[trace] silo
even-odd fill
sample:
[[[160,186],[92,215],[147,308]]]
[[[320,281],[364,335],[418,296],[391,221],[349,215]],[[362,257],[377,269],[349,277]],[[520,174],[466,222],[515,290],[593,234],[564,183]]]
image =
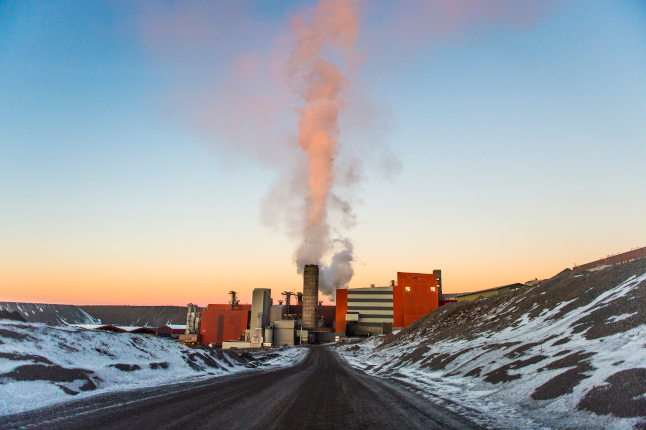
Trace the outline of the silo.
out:
[[[304,329],[317,329],[317,316],[318,294],[319,273],[319,269],[317,265],[305,265],[304,270],[303,304],[302,311],[302,324]]]

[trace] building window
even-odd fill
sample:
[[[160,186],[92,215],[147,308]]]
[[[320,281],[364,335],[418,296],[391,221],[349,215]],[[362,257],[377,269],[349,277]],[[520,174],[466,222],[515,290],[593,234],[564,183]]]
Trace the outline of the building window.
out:
[[[435,287],[430,287],[430,291],[433,291],[431,292],[435,291]]]
[[[410,287],[405,287],[406,292],[407,291],[410,291]]]
[[[412,277],[413,280],[417,280],[419,278],[417,277]]]

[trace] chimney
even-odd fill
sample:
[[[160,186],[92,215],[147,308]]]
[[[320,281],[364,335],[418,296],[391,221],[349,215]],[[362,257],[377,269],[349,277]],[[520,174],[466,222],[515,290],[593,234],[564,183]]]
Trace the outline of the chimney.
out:
[[[319,267],[316,265],[305,265],[304,270],[303,304],[302,311],[302,327],[309,330],[317,328],[317,312],[318,294],[319,272]]]

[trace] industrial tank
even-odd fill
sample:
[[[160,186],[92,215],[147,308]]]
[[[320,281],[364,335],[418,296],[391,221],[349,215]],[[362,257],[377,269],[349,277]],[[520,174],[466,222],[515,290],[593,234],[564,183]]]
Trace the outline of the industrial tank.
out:
[[[273,328],[269,327],[267,328],[265,328],[264,344],[265,343],[273,344]]]
[[[303,304],[302,311],[302,324],[304,329],[317,329],[317,316],[318,294],[319,272],[319,267],[316,265],[305,265],[304,270]]]

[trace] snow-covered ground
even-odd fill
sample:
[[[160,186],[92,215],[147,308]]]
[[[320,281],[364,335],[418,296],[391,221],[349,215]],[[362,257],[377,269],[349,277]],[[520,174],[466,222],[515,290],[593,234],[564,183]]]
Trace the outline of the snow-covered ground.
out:
[[[216,377],[257,368],[274,368],[294,365],[306,355],[306,349],[293,347],[244,354],[187,348],[167,338],[133,334],[89,331],[79,327],[52,326],[36,323],[24,323],[0,319],[0,416],[17,413],[85,396],[134,388],[154,386],[187,380]]]
[[[373,338],[359,344],[337,347],[350,364],[371,374],[395,379],[439,403],[491,428],[542,429],[547,428],[614,429],[646,428],[646,260],[591,273],[562,273],[532,289],[442,307],[398,334]]]

